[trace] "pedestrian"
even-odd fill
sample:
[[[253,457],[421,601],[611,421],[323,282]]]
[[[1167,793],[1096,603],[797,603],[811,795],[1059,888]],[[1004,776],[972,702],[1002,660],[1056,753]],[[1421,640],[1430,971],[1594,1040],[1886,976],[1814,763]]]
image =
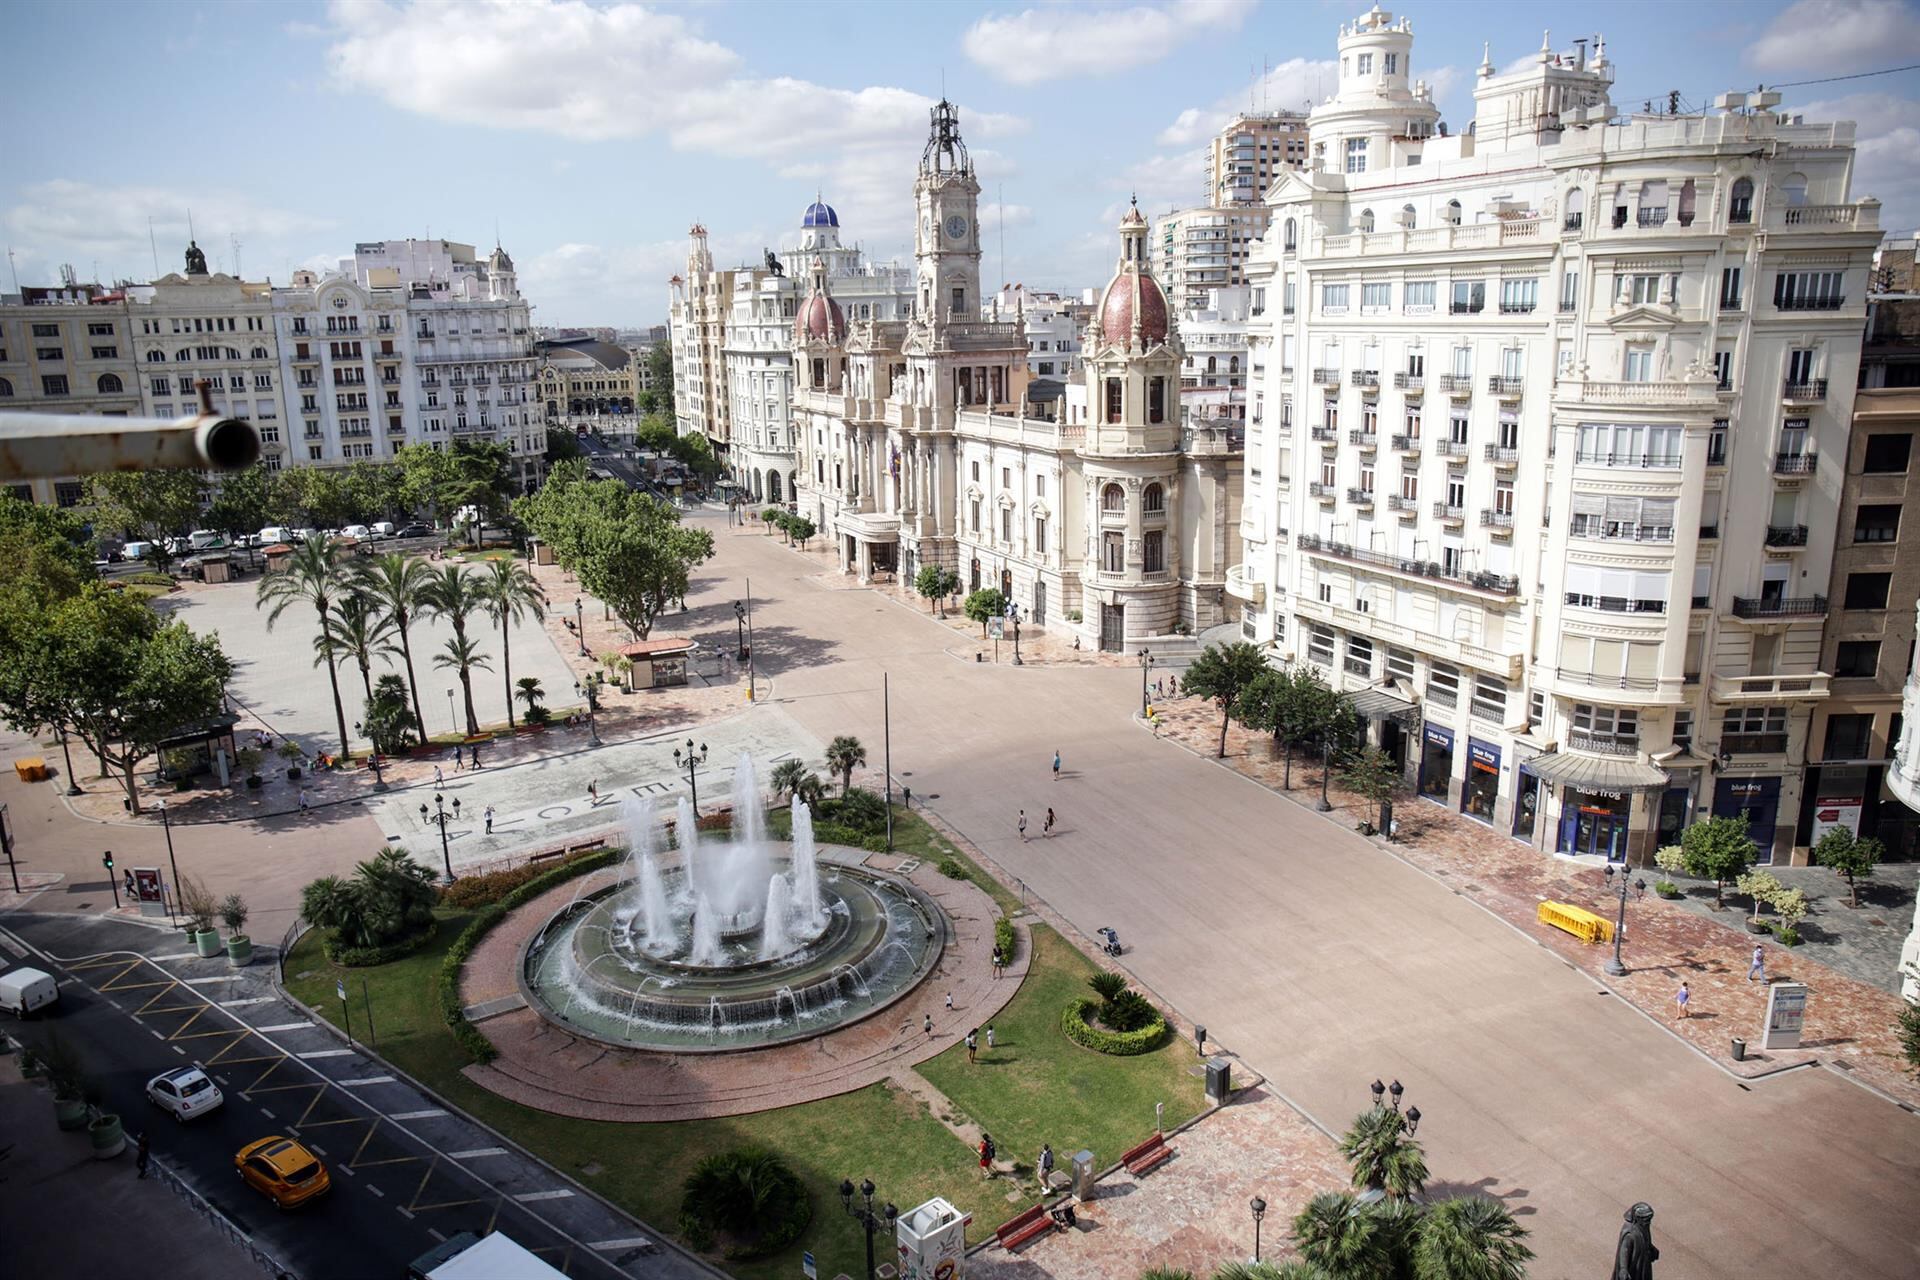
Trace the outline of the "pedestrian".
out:
[[[1150,709],[1147,717],[1154,737],[1157,739],[1161,723],[1158,714]]]
[[[1170,696],[1177,698],[1179,695],[1179,682],[1177,676],[1169,676],[1169,682]]]
[[[1044,1143],[1037,1161],[1037,1167],[1041,1184],[1045,1187],[1048,1183],[1055,1166],[1055,1157],[1049,1144]]]
[[[985,1030],[985,1036],[987,1048],[991,1051],[995,1046],[995,1035],[994,1028],[989,1024]]]
[[[475,770],[480,769],[481,765],[480,755],[478,746],[477,744],[471,747],[471,768]]]
[[[992,968],[993,976],[996,980],[1000,978],[1003,965],[1003,954],[997,946],[992,953]]]
[[[945,1001],[945,1007],[948,1012],[954,1009],[953,997],[950,991],[946,994]]]
[[[593,779],[589,781],[588,790],[591,804],[597,807],[598,800],[597,779]]]
[[[964,1038],[965,1047],[970,1065],[976,1062],[977,1029],[968,1032]]]
[[[1051,832],[1055,824],[1055,815],[1053,810],[1050,806],[1046,811],[1043,826],[1043,836],[1050,837]]]
[[[1155,696],[1160,696],[1164,695],[1165,683],[1164,677],[1155,680],[1154,685],[1154,690]]]
[[[1765,959],[1763,946],[1757,944],[1753,950],[1747,980],[1751,982],[1757,980],[1765,983]]]
[[[464,771],[464,756],[460,746],[456,743],[453,753],[453,764],[454,770],[457,774]]]
[[[1689,1018],[1689,1007],[1690,995],[1688,984],[1683,980],[1675,997],[1675,1002],[1677,1009],[1677,1018],[1684,1019]]]
[[[1027,819],[1023,809],[1020,809],[1017,823],[1020,839],[1025,843],[1027,839]]]
[[[307,791],[304,786],[299,789],[299,810],[303,812],[309,810],[309,797]]]
[[[992,1164],[995,1153],[995,1149],[991,1136],[984,1133],[979,1146],[980,1168],[987,1177],[993,1177]]]
[[[150,1141],[146,1132],[142,1131],[137,1139],[136,1157],[137,1177],[142,1180],[147,1176],[150,1160]]]
[[[492,835],[495,809],[493,805],[490,804],[485,807],[484,813],[485,829],[485,834]]]
[[[933,1021],[929,1012],[925,1017],[923,1023],[923,1028],[929,1040],[933,1037]]]
[[[435,786],[439,787],[443,785],[443,770],[441,765],[436,763],[434,770]]]
[[[1060,753],[1057,748],[1053,754],[1052,763],[1052,775],[1055,782],[1059,780],[1062,762]]]

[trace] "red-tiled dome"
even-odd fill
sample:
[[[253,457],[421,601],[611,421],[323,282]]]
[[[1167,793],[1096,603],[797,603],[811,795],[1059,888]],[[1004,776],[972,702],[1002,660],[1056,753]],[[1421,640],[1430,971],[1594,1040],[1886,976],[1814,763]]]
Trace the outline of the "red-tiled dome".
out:
[[[1132,342],[1134,318],[1139,317],[1141,345],[1144,349],[1165,341],[1169,330],[1169,310],[1165,294],[1152,275],[1128,270],[1118,274],[1107,288],[1100,307],[1101,328],[1106,341],[1112,345],[1125,346]]]
[[[815,293],[804,301],[795,317],[794,334],[798,340],[823,339],[830,342],[841,341],[846,335],[844,314],[840,305],[825,293]]]

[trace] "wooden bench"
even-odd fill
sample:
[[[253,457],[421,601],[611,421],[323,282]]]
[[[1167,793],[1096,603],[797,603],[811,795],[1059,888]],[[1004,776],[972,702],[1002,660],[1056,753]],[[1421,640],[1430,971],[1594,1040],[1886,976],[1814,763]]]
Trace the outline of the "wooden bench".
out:
[[[1135,1176],[1143,1175],[1174,1154],[1173,1149],[1166,1144],[1164,1134],[1156,1132],[1151,1138],[1122,1154],[1121,1163]]]
[[[1056,1226],[1044,1205],[1036,1205],[997,1228],[996,1235],[1001,1246],[1009,1251],[1013,1251],[1028,1242],[1052,1230]]]

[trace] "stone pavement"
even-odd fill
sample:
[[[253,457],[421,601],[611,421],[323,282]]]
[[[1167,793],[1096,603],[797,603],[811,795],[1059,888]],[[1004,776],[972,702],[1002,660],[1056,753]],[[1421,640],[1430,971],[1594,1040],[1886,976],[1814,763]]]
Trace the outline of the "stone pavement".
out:
[[[1916,881],[1920,879],[1920,862],[1882,864],[1858,887],[1859,907],[1851,908],[1845,879],[1832,869],[1816,866],[1766,868],[1788,887],[1802,889],[1810,901],[1810,912],[1799,928],[1802,941],[1798,952],[1856,980],[1898,993],[1900,952],[1914,916]],[[1735,902],[1742,916],[1751,904],[1728,888],[1725,897],[1730,909],[1715,913],[1712,883],[1681,876],[1675,879],[1686,895],[1673,903],[1722,922],[1731,920]],[[1770,909],[1762,914],[1771,920]]]
[[[1263,1261],[1278,1262],[1294,1255],[1289,1245],[1289,1222],[1314,1194],[1347,1188],[1348,1173],[1331,1140],[1262,1084],[1236,1093],[1228,1103],[1166,1139],[1177,1154],[1140,1178],[1121,1168],[1102,1181],[1090,1202],[1076,1205],[1077,1228],[1050,1232],[1012,1255],[992,1241],[993,1213],[980,1211],[968,1235],[988,1242],[968,1259],[968,1273],[984,1280],[1123,1280],[1151,1266],[1186,1270],[1204,1278],[1225,1261],[1252,1257],[1254,1231],[1248,1203],[1256,1194],[1268,1203],[1261,1239]],[[1524,1199],[1524,1192],[1489,1191],[1501,1199]],[[1067,1167],[1072,1153],[1059,1153],[1061,1167]],[[1533,1213],[1531,1206],[1515,1205],[1517,1214]]]
[[[1901,1003],[1897,994],[1858,980],[1811,957],[1807,947],[1789,948],[1743,931],[1744,911],[1729,890],[1729,907],[1716,915],[1648,896],[1630,901],[1622,950],[1630,972],[1622,978],[1604,973],[1611,945],[1589,945],[1536,920],[1540,900],[1572,903],[1612,919],[1619,909],[1599,868],[1540,854],[1480,823],[1428,801],[1405,799],[1395,805],[1396,840],[1376,844],[1430,874],[1572,964],[1734,1075],[1751,1079],[1792,1067],[1825,1063],[1911,1107],[1920,1107],[1920,1080],[1905,1064],[1893,1029]],[[1754,943],[1762,943],[1769,977],[1806,982],[1810,988],[1801,1049],[1759,1051],[1766,1001],[1766,984],[1746,980]],[[1218,709],[1214,703],[1185,698],[1157,705],[1162,734],[1211,759],[1218,746]],[[1269,752],[1269,735],[1251,733],[1236,724],[1229,727],[1226,767],[1279,789],[1285,764]],[[1295,760],[1291,800],[1306,806],[1318,798],[1320,764]],[[1351,830],[1370,807],[1337,784],[1329,787],[1336,809],[1329,816]],[[1690,1018],[1676,1019],[1674,996],[1682,980],[1690,985]],[[1751,1043],[1745,1061],[1734,1062],[1730,1040],[1737,1035]],[[1655,871],[1635,871],[1651,883]]]
[[[629,1122],[675,1120],[744,1114],[815,1100],[863,1087],[943,1052],[1004,1007],[1017,992],[1031,951],[1025,944],[1001,980],[992,979],[990,960],[997,909],[989,895],[970,881],[954,881],[922,862],[905,876],[941,904],[954,934],[938,963],[917,988],[874,1015],[812,1040],[753,1052],[702,1055],[627,1051],[571,1035],[531,1009],[521,1007],[476,1023],[501,1054],[493,1064],[465,1069],[473,1081],[522,1105],[581,1118]],[[461,996],[468,1007],[519,995],[520,956],[526,943],[561,905],[615,881],[620,870],[612,867],[555,888],[521,908],[487,934],[461,971]],[[821,850],[822,861],[847,861],[900,875],[906,860],[829,846]],[[934,1018],[933,1036],[921,1030],[924,1015]]]

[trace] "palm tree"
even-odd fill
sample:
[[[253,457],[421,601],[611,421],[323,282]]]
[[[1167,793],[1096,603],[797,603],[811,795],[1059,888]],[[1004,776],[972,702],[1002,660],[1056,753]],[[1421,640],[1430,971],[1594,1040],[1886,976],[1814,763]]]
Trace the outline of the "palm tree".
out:
[[[446,565],[430,575],[418,598],[421,605],[449,621],[459,648],[449,643],[449,653],[460,652],[468,657],[461,669],[469,736],[479,733],[468,672],[478,651],[469,643],[466,632],[466,619],[482,606],[479,576],[458,565]],[[447,666],[446,655],[436,656],[436,665]]]
[[[1293,1238],[1304,1259],[1341,1280],[1387,1280],[1394,1274],[1394,1258],[1378,1218],[1350,1192],[1329,1192],[1316,1195],[1293,1221]]]
[[[343,704],[338,684],[334,647],[328,635],[328,624],[335,600],[348,592],[347,576],[333,561],[331,541],[316,537],[296,549],[283,570],[264,576],[257,589],[256,606],[271,605],[267,621],[270,630],[288,606],[301,602],[313,605],[322,631],[316,642],[329,674],[343,756],[350,752]]]
[[[546,599],[543,590],[528,568],[520,561],[499,558],[489,561],[489,571],[482,576],[478,592],[482,605],[500,627],[503,647],[503,678],[506,686],[509,727],[514,728],[513,703],[514,699],[510,663],[510,627],[528,614],[537,621],[543,618]]]
[[[515,683],[517,691],[516,696],[526,704],[528,722],[546,723],[544,719],[538,719],[539,714],[543,709],[545,694],[541,681],[536,677],[523,677]]]
[[[809,775],[810,771],[804,761],[794,758],[782,762],[773,769],[770,782],[776,796],[784,794],[790,798],[798,794],[800,786]]]
[[[463,689],[469,737],[477,735],[479,730],[472,699],[471,672],[475,669],[490,670],[490,660],[478,650],[476,641],[467,636],[454,636],[445,642],[445,652],[435,656],[434,662],[437,667],[456,670]]]
[[[315,649],[353,658],[361,673],[368,703],[374,700],[370,666],[375,658],[388,658],[400,652],[393,642],[395,623],[391,617],[381,612],[377,603],[358,593],[342,595],[324,622],[321,634],[315,638]]]
[[[1414,1237],[1412,1256],[1414,1280],[1523,1280],[1533,1251],[1521,1241],[1528,1233],[1502,1203],[1479,1197],[1458,1197],[1427,1208]]]
[[[418,695],[418,684],[410,648],[409,629],[412,621],[425,606],[421,596],[432,574],[426,562],[393,551],[360,566],[356,573],[356,589],[377,603],[394,625],[406,666],[408,688],[417,728],[424,743],[427,736]]]
[[[1424,1188],[1428,1175],[1422,1147],[1407,1131],[1406,1119],[1397,1108],[1376,1105],[1360,1115],[1340,1142],[1340,1150],[1350,1163],[1354,1188],[1365,1190],[1382,1190],[1392,1197],[1402,1199],[1416,1195]]]
[[[857,738],[842,735],[834,738],[827,749],[825,759],[829,771],[842,777],[843,798],[850,788],[852,771],[866,763],[866,751]]]

